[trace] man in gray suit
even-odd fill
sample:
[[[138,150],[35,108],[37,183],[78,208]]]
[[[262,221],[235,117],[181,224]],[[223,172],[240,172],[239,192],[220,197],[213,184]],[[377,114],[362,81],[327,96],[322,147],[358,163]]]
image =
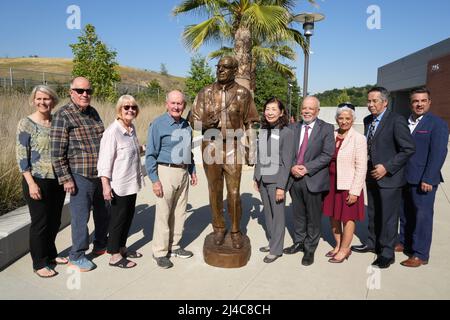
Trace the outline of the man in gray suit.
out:
[[[291,127],[294,131],[294,146],[292,152],[296,154],[291,170],[291,174],[288,185],[293,203],[294,233],[294,244],[282,251],[286,254],[293,254],[299,251],[305,251],[301,264],[308,266],[314,263],[314,253],[320,240],[323,193],[329,190],[329,178],[328,165],[335,151],[334,126],[317,118],[320,110],[320,102],[315,96],[308,96],[303,101],[301,109],[302,121],[295,123]]]

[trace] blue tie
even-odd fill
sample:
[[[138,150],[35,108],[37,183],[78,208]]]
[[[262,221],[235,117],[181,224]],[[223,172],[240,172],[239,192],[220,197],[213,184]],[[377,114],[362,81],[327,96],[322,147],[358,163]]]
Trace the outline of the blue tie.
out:
[[[368,130],[367,142],[368,148],[368,153],[369,159],[370,161],[370,156],[372,143],[372,139],[374,135],[375,131],[376,124],[378,120],[376,117],[372,122]]]

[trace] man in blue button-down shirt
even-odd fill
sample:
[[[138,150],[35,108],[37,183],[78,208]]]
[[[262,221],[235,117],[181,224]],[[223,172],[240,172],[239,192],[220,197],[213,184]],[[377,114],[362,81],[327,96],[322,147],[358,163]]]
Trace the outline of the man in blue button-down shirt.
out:
[[[167,112],[156,119],[149,127],[146,150],[146,169],[153,186],[153,191],[157,198],[153,238],[153,256],[159,267],[168,268],[174,266],[168,257],[174,256],[182,258],[188,258],[192,256],[192,252],[182,249],[179,244],[181,239],[185,221],[189,182],[189,175],[193,186],[197,185],[197,179],[193,157],[191,150],[192,130],[188,122],[181,117],[186,105],[184,94],[176,90],[168,93],[166,101]]]

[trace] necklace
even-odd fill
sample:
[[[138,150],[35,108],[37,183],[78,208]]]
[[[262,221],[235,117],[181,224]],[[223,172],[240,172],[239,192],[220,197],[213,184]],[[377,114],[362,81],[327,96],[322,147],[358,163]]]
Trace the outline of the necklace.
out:
[[[34,114],[30,116],[31,119],[38,124],[44,127],[49,128],[51,127],[51,116],[47,119],[43,119],[38,115]]]

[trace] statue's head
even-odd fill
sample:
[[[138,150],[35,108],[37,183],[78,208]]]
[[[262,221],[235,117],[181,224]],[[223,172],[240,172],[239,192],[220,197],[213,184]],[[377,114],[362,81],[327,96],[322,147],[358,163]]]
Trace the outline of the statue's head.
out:
[[[234,81],[236,73],[238,68],[238,64],[237,60],[233,57],[229,56],[225,56],[220,59],[217,65],[217,70],[216,74],[218,82],[221,84],[226,84]]]

